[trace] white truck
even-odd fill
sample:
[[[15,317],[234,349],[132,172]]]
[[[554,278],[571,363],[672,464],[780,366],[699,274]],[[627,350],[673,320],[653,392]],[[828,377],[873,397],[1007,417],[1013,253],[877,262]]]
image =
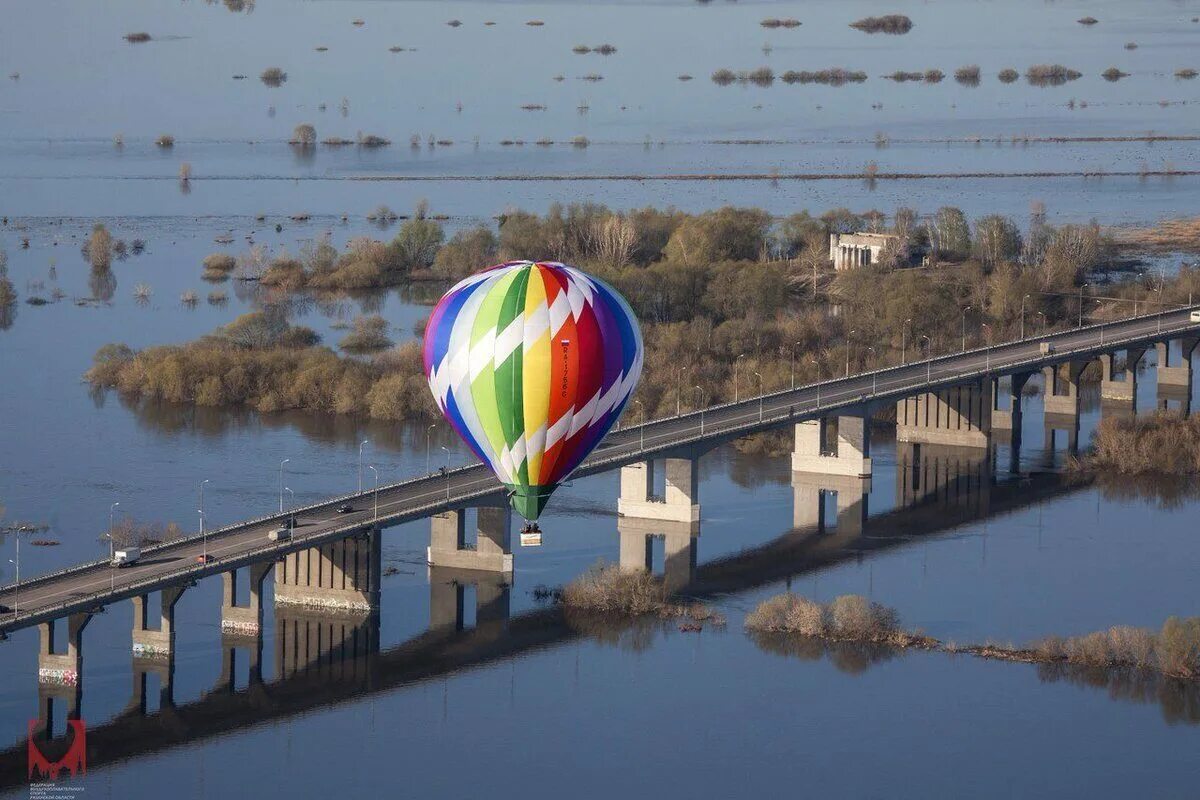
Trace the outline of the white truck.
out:
[[[288,527],[281,527],[270,530],[268,534],[268,540],[272,542],[286,541],[291,539],[291,529]]]
[[[1200,322],[1200,310],[1194,310],[1190,312],[1189,319],[1192,322]]]
[[[132,547],[114,550],[111,565],[119,568],[131,565],[135,563],[139,560],[141,555],[140,548]]]

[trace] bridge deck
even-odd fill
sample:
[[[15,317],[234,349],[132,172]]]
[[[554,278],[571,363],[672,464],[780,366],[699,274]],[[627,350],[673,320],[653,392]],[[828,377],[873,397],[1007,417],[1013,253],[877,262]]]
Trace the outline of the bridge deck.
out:
[[[1034,371],[1065,361],[1089,359],[1102,353],[1200,333],[1200,323],[1190,322],[1187,309],[1100,324],[802,386],[611,432],[573,476],[586,476],[674,451],[707,448],[737,437],[826,414],[897,399],[990,376]],[[272,515],[224,527],[206,535],[210,563],[195,563],[205,546],[197,535],[145,549],[138,565],[114,570],[105,561],[81,565],[0,589],[0,603],[16,610],[0,622],[1,634],[170,586],[184,583],[340,539],[376,525],[387,526],[486,501],[503,499],[501,488],[487,467],[475,463],[440,475],[421,476],[364,493],[338,497],[294,511],[299,525],[292,541],[273,543],[266,540],[269,529],[279,526],[288,515]],[[335,509],[344,502],[355,506],[352,513],[339,515]],[[1054,344],[1054,353],[1042,354],[1042,342]]]

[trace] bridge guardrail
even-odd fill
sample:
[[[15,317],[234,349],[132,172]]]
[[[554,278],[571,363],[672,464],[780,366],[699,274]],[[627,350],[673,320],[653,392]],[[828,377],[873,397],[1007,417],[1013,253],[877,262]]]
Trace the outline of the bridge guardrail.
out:
[[[494,494],[495,486],[442,501],[421,504],[367,523],[360,522],[296,538],[285,544],[268,545],[244,551],[236,556],[215,559],[211,566],[195,564],[124,586],[119,594],[99,592],[15,615],[0,626],[0,630],[13,629],[19,623],[54,612],[67,613],[62,609],[94,606],[105,598],[122,598],[191,577],[203,577],[236,568],[241,563],[259,560],[259,556],[282,555],[326,541],[338,539],[379,521],[421,517],[454,503]],[[971,356],[985,355],[996,349],[1042,341],[1070,338],[1082,333],[1154,319],[1181,313],[1179,309],[1092,325],[939,356],[898,366],[886,367],[757,396],[745,400],[708,407],[679,416],[650,421],[621,431],[622,437],[642,439],[640,429],[650,432],[653,428],[673,421],[754,406],[764,401],[893,371]],[[391,491],[432,479],[434,474],[426,474],[363,492],[340,495],[278,514],[272,514],[233,524],[203,535],[197,534],[146,548],[148,554],[196,543],[207,538],[217,538],[270,521],[331,506],[347,500],[371,497],[378,491]],[[723,421],[713,421],[715,426],[691,425],[683,432],[697,431],[697,435],[679,438],[680,431],[674,431],[670,447],[692,445],[714,436],[753,431],[795,418],[793,411],[768,417],[751,412]],[[1147,333],[1134,335],[1066,350],[998,364],[1006,372],[1022,366],[1064,360],[1075,354],[1147,339]],[[966,369],[903,385],[889,382],[894,388],[882,393],[887,396],[925,390],[974,378],[986,377],[993,370],[986,366],[982,369]],[[660,446],[647,448],[640,445],[630,452],[620,454],[607,452],[602,456],[584,461],[578,469],[588,474],[664,448]],[[57,571],[2,588],[0,592],[19,592],[68,575],[85,572],[111,563],[104,559]],[[804,416],[820,411],[841,408],[863,402],[864,394],[860,392],[846,401],[822,404],[818,399],[800,413]],[[480,469],[481,464],[474,462],[448,471],[447,478]],[[1178,325],[1154,333],[1173,333],[1178,328],[1192,328],[1186,318]],[[879,392],[877,387],[872,394],[878,399]],[[748,417],[750,422],[738,421]]]

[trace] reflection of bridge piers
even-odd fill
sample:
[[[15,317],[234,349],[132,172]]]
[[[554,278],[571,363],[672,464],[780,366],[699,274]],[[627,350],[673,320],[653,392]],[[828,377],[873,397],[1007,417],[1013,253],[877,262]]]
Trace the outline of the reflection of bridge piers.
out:
[[[300,673],[317,672],[335,679],[362,680],[368,678],[369,656],[379,652],[379,615],[377,611],[295,605],[275,605],[275,667],[277,679],[284,679]],[[228,665],[230,677],[234,666],[231,661]],[[222,681],[228,677],[223,668]]]
[[[1178,340],[1178,354],[1176,354],[1174,342],[1170,340],[1156,344],[1157,360],[1157,406],[1159,410],[1168,410],[1174,407],[1182,414],[1187,415],[1191,413],[1191,398],[1193,386],[1192,356],[1200,345],[1200,338],[1186,337]]]
[[[622,570],[654,572],[653,545],[655,539],[663,540],[663,558],[662,571],[664,584],[668,591],[678,591],[690,584],[695,574],[698,555],[697,541],[700,533],[700,521],[677,521],[620,516],[617,520],[619,539],[619,565]]]
[[[951,509],[983,516],[989,513],[990,488],[992,484],[992,453],[986,449],[897,442],[896,459],[896,505],[905,508],[933,502],[940,508]]]
[[[827,499],[831,494],[836,496],[836,517],[834,526],[839,534],[856,535],[863,531],[868,515],[868,502],[871,486],[871,477],[860,478],[855,476],[821,474],[806,472],[792,472],[792,484],[794,495],[793,528],[826,532],[829,528],[826,512]]]
[[[511,574],[488,571],[455,569],[447,567],[430,567],[428,572],[430,597],[430,629],[461,631],[466,627],[465,600],[467,587],[474,587],[475,603],[475,629],[501,631],[511,612]]]

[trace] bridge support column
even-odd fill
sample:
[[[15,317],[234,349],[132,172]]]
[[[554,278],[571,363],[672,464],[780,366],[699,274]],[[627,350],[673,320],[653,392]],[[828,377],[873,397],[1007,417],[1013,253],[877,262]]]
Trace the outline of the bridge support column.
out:
[[[792,482],[794,500],[793,527],[799,529],[809,529],[824,533],[829,527],[825,512],[826,498],[830,493],[836,494],[836,528],[839,535],[857,536],[863,532],[868,515],[868,501],[872,479],[853,476],[823,475],[807,472],[793,471]]]
[[[39,624],[38,683],[39,705],[39,721],[35,731],[36,735],[52,739],[55,735],[52,727],[54,703],[58,700],[65,701],[67,708],[66,719],[79,719],[82,699],[82,634],[91,618],[91,612],[75,613],[67,617],[67,640],[65,653],[54,652],[54,629],[58,619]]]
[[[1146,348],[1128,348],[1123,369],[1117,369],[1116,353],[1106,353],[1099,356],[1102,371],[1101,380],[1101,399],[1133,403],[1136,409],[1137,384],[1137,371],[1139,363],[1146,352]]]
[[[1043,368],[1044,386],[1043,390],[1044,414],[1055,415],[1078,416],[1080,408],[1080,376],[1088,362],[1073,361]]]
[[[1080,422],[1078,414],[1057,414],[1047,413],[1044,419],[1044,437],[1047,464],[1051,464],[1053,460],[1053,454],[1061,440],[1059,434],[1065,436],[1066,451],[1073,454],[1078,452]]]
[[[1032,373],[1014,373],[1010,378],[1008,389],[1009,399],[1009,406],[1006,410],[1000,407],[1000,400],[1002,393],[999,377],[991,379],[991,425],[992,431],[1020,431],[1023,419],[1023,410],[1022,405],[1023,391]]]
[[[342,611],[368,612],[378,608],[380,592],[381,556],[379,529],[374,528],[331,543],[288,554],[278,562],[275,569],[274,598],[276,606],[287,605]]]
[[[694,458],[665,458],[665,496],[661,502],[653,498],[654,480],[654,466],[652,460],[622,467],[620,481],[620,496],[618,500],[618,515],[643,519],[682,522],[698,522],[700,515],[698,480],[698,461]]]
[[[250,581],[248,602],[244,605],[239,605],[237,594],[237,569],[222,573],[223,589],[221,615],[221,629],[223,635],[235,635],[247,637],[261,637],[263,616],[262,592],[265,579],[275,565],[271,562],[251,565],[248,569]]]
[[[513,569],[513,558],[511,550],[511,510],[507,505],[502,507],[482,506],[477,508],[477,535],[475,548],[471,549],[465,543],[465,510],[455,509],[431,516],[430,544],[427,550],[427,564],[431,566],[504,573],[511,573]]]
[[[897,403],[897,441],[985,448],[989,446],[992,427],[992,410],[994,402],[990,388],[981,382],[947,388],[903,399]]]
[[[1178,363],[1172,363],[1171,355],[1171,341],[1156,343],[1157,361],[1157,382],[1159,386],[1169,386],[1190,387],[1192,379],[1191,357],[1200,342],[1200,338],[1188,337],[1180,340],[1180,359]]]
[[[698,539],[700,532],[700,523],[619,517],[617,523],[619,539],[620,568],[627,571],[653,571],[653,541],[660,538],[663,542],[663,558],[662,571],[665,588],[671,592],[679,591],[691,583],[694,578],[698,556]]]
[[[836,417],[836,433],[830,425],[831,417],[826,417],[797,423],[794,428],[794,447],[792,457],[792,472],[859,477],[871,476],[869,413]]]
[[[132,650],[135,658],[172,660],[174,653],[175,631],[174,621],[175,607],[187,587],[179,586],[162,589],[160,593],[160,623],[157,629],[150,628],[147,607],[148,595],[140,595],[132,598],[134,613],[132,636]]]
[[[501,630],[511,614],[511,584],[507,576],[493,572],[454,569],[445,567],[431,567],[429,571],[430,599],[430,629],[460,631],[465,628],[465,591],[467,586],[475,586],[475,629],[480,630]]]

